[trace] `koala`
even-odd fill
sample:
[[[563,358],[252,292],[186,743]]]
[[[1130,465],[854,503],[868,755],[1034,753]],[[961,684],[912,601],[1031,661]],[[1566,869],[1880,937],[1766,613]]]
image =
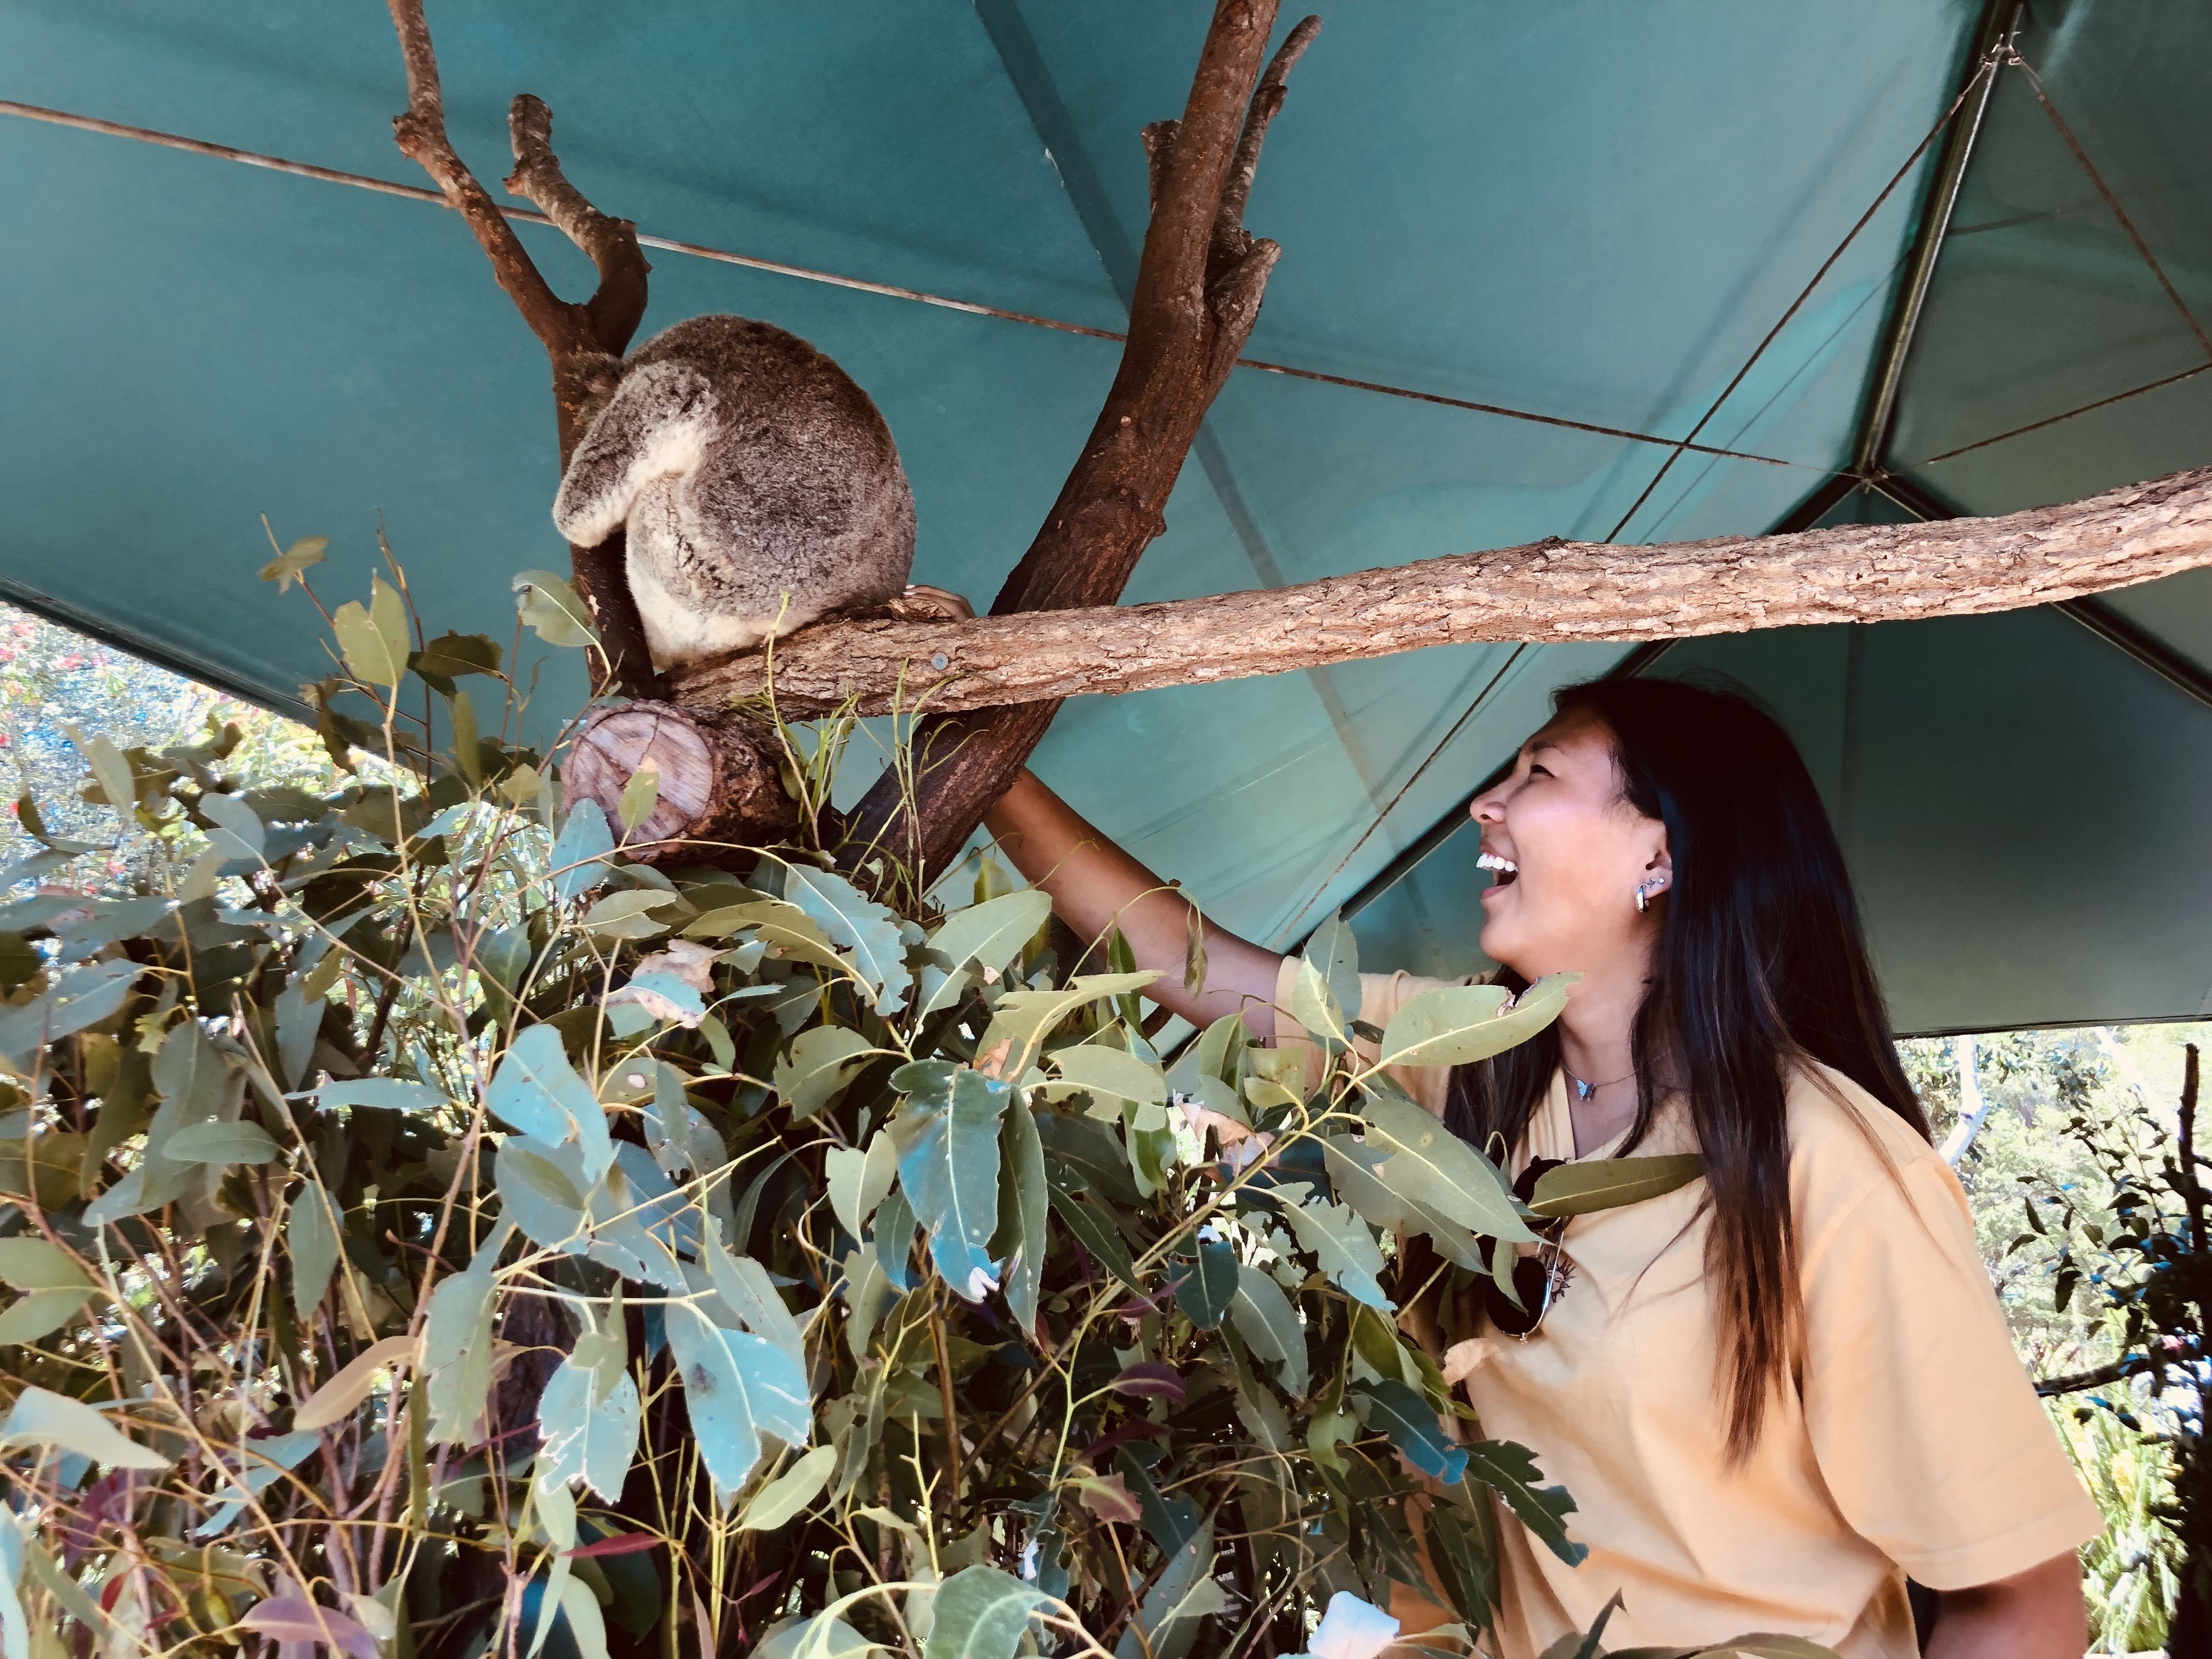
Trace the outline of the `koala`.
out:
[[[568,464],[552,510],[556,526],[571,544],[592,547],[627,526],[627,573],[653,659],[664,668],[756,645],[838,609],[874,606],[903,596],[916,539],[914,500],[888,427],[869,397],[830,359],[785,330],[733,315],[706,315],[672,326],[624,358],[589,359],[575,366],[602,402]]]

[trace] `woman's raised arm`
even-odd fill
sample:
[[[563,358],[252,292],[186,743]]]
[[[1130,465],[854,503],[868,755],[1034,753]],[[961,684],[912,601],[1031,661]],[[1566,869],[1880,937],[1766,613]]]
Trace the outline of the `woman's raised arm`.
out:
[[[1182,896],[1079,815],[1026,769],[986,817],[986,826],[1021,875],[1049,895],[1060,920],[1088,945],[1118,926],[1140,968],[1157,969],[1161,975],[1144,994],[1195,1024],[1273,1004],[1282,957],[1206,921],[1203,930],[1207,969],[1203,990],[1194,998],[1183,985],[1191,907]],[[1262,1025],[1260,1035],[1271,1034],[1272,1018]]]

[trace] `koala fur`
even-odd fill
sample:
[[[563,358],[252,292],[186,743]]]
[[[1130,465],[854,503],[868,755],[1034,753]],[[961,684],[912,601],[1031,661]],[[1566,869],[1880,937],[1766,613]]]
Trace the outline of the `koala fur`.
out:
[[[592,547],[627,526],[627,571],[653,659],[663,666],[751,647],[839,608],[872,606],[902,594],[916,539],[915,504],[889,428],[871,399],[833,361],[787,331],[734,315],[707,315],[674,325],[629,356],[575,365],[591,387],[611,389],[570,459],[552,511],[556,525],[571,544]]]

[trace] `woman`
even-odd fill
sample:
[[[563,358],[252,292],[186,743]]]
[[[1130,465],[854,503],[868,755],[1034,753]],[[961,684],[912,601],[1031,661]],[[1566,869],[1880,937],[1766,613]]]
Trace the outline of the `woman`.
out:
[[[1839,848],[1804,764],[1778,724],[1741,697],[1666,680],[1621,679],[1567,688],[1504,779],[1471,804],[1495,884],[1484,893],[1481,945],[1515,989],[1552,972],[1579,972],[1561,1019],[1536,1040],[1476,1067],[1410,1069],[1400,1080],[1462,1137],[1510,1153],[1505,1164],[1698,1150],[1706,1175],[1667,1197],[1569,1222],[1543,1322],[1522,1340],[1492,1331],[1454,1355],[1486,1435],[1523,1442],[1577,1502],[1572,1528],[1590,1553],[1573,1569],[1504,1524],[1501,1659],[1529,1659],[1622,1593],[1607,1645],[1705,1643],[1759,1629],[1826,1643],[1849,1659],[1905,1659],[1917,1651],[1906,1577],[1941,1593],[1929,1653],[1943,1659],[2077,1659],[2087,1643],[2075,1548],[2100,1528],[2010,1346],[1957,1181],[1937,1156],[1892,1046]],[[1204,988],[1182,988],[1188,909],[1179,896],[1025,774],[988,821],[1005,852],[1085,939],[1119,926],[1164,1005],[1196,1023],[1242,1009],[1261,1030],[1289,1000],[1285,959],[1208,926]],[[1376,1026],[1431,981],[1364,975],[1361,1018]],[[1416,1310],[1406,1322],[1434,1352],[1473,1333]],[[1415,1629],[1443,1616],[1412,1601],[1394,1608]],[[1305,1040],[1284,1014],[1278,1046]]]

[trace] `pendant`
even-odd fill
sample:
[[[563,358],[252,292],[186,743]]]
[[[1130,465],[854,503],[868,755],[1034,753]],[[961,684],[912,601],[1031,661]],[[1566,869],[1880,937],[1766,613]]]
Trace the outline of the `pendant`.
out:
[[[1592,1097],[1595,1085],[1579,1079],[1571,1077],[1580,1099],[1587,1101]]]

